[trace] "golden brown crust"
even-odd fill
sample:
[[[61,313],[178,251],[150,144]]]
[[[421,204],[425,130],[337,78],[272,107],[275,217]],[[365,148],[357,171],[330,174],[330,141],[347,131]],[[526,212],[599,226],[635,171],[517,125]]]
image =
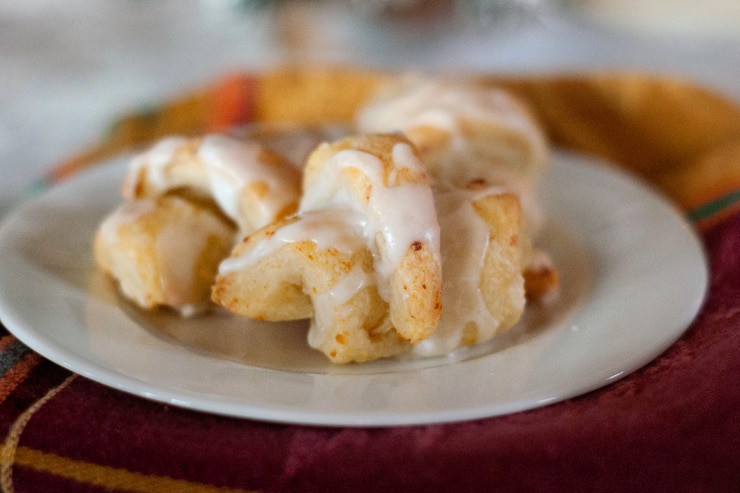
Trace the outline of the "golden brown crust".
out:
[[[368,275],[372,275],[372,254],[364,249],[351,253],[344,253],[332,248],[320,251],[313,242],[303,241],[286,244],[268,256],[261,258],[248,267],[218,277],[212,292],[212,300],[234,313],[258,320],[279,321],[317,317],[315,306],[353,269],[360,269]],[[334,309],[326,310],[312,323],[322,325],[311,329],[322,333],[313,345],[334,362],[366,361],[403,352],[409,344],[388,325],[388,305],[380,297],[374,285],[368,285],[355,293],[344,303]],[[265,241],[270,227],[253,234],[247,243]],[[275,224],[277,230],[283,225]]]
[[[123,205],[122,207],[140,207],[140,211],[135,213],[120,209],[103,222],[94,239],[94,254],[97,265],[116,280],[123,294],[143,308],[151,309],[160,306],[180,307],[201,304],[208,301],[210,288],[221,260],[227,255],[233,241],[235,231],[229,222],[209,208],[176,196],[168,196],[150,200],[144,200]]]
[[[524,290],[522,274],[521,223],[521,208],[518,197],[513,194],[489,195],[473,203],[474,209],[486,222],[489,228],[489,243],[485,256],[483,273],[481,277],[480,288],[489,311],[496,316],[500,323],[498,331],[506,330],[515,324],[521,317],[524,307]]]
[[[407,340],[413,344],[430,336],[436,328],[441,316],[442,305],[441,298],[442,280],[441,276],[435,275],[436,261],[428,245],[419,242],[411,245],[398,270],[391,277],[391,310],[390,317],[396,330]]]
[[[399,134],[367,134],[347,137],[332,143],[324,143],[318,146],[309,156],[304,173],[303,189],[307,190],[321,177],[325,163],[334,155],[340,151],[349,150],[362,152],[370,154],[378,158],[383,166],[383,185],[388,186],[397,186],[409,183],[429,183],[429,177],[425,168],[421,171],[399,166],[394,163],[392,155],[393,148],[397,144],[406,144],[415,149],[414,145],[406,136]],[[370,189],[367,180],[360,171],[350,168],[344,172],[353,174],[353,182],[360,182],[354,188],[357,195],[369,200]]]

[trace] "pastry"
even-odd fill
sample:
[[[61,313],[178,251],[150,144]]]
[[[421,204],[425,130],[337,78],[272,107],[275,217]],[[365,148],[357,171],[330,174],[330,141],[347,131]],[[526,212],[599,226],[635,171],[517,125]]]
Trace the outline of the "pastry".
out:
[[[359,132],[403,132],[418,149],[422,160],[428,167],[435,182],[461,186],[478,180],[503,186],[519,195],[525,212],[528,230],[534,233],[541,223],[541,214],[536,198],[536,187],[546,168],[549,157],[546,139],[538,124],[523,104],[501,89],[481,87],[457,81],[445,81],[409,76],[386,87],[360,109],[356,118]]]
[[[424,356],[447,353],[459,347],[484,341],[516,324],[524,310],[523,240],[520,199],[502,187],[486,185],[479,180],[467,186],[431,190],[425,169],[409,142],[401,135],[372,135],[349,138],[319,147],[309,159],[304,179],[304,193],[298,214],[260,230],[247,237],[221,265],[212,299],[234,313],[262,320],[312,319],[308,337],[309,344],[325,353],[334,362],[364,361],[411,351]]]
[[[209,135],[202,138],[169,137],[160,141],[151,148],[134,159],[123,185],[123,197],[129,200],[144,197],[155,197],[174,190],[186,189],[189,193],[213,200],[226,216],[235,222],[242,232],[247,233],[271,223],[295,211],[300,193],[300,172],[278,154],[255,142],[219,135]]]
[[[519,197],[524,215],[524,243],[536,241],[544,217],[537,196],[537,188],[547,168],[549,154],[546,137],[536,121],[524,105],[504,90],[457,81],[434,80],[417,76],[407,76],[385,86],[365,105],[360,108],[356,117],[358,129],[365,132],[390,131],[402,132],[415,144],[437,187],[458,187],[477,182],[498,185]],[[534,264],[525,268],[529,299],[534,301],[554,298],[558,285],[557,270],[551,260],[541,253]],[[524,244],[525,265],[530,259],[530,245]]]
[[[244,234],[271,223],[295,210],[299,196],[300,172],[280,156],[257,142],[218,135],[210,135],[202,138],[169,137],[162,140],[133,159],[123,185],[122,193],[126,201],[103,222],[95,241],[95,254],[98,265],[119,283],[122,294],[144,308],[168,306],[188,315],[210,305],[210,289],[220,261],[227,256],[235,240],[237,227]]]
[[[468,346],[483,342],[509,329],[519,321],[525,307],[524,280],[522,273],[525,241],[523,237],[521,207],[517,196],[500,187],[475,182],[464,187],[435,191],[437,217],[440,225],[443,281],[442,286],[442,314],[439,326],[430,337],[414,346],[413,353],[425,356],[444,354],[463,346]]]
[[[336,363],[362,362],[402,354],[429,357],[486,341],[514,326],[522,316],[526,302],[548,300],[557,295],[558,271],[545,251],[534,246],[542,218],[535,191],[547,167],[548,149],[544,135],[523,105],[503,91],[457,82],[404,77],[381,90],[355,114],[359,134],[322,144],[349,129],[310,119],[311,126],[274,124],[246,127],[230,135],[210,135],[198,138],[168,137],[135,158],[123,183],[124,203],[101,223],[94,245],[96,263],[117,281],[123,294],[143,308],[170,307],[187,316],[214,302],[239,316],[268,321],[310,319],[307,343]],[[311,114],[323,111],[312,105]]]
[[[369,135],[348,138],[318,147],[309,158],[304,176],[302,200],[297,215],[267,227],[244,239],[221,265],[213,292],[213,300],[235,313],[263,320],[283,320],[312,317],[307,342],[336,362],[365,361],[406,351],[413,344],[428,337],[436,328],[441,314],[441,260],[439,246],[439,230],[428,176],[414,149],[404,137],[390,135]]]
[[[187,317],[207,308],[211,284],[222,259],[227,256],[233,244],[236,231],[233,225],[210,205],[175,196],[154,197],[125,202],[103,220],[94,240],[94,254],[97,265],[117,281],[121,292],[140,307],[150,309],[160,306],[172,307]]]

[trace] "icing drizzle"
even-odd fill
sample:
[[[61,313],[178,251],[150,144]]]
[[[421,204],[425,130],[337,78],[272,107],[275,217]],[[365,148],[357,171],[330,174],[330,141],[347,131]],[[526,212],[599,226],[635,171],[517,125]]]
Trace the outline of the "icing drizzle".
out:
[[[294,202],[298,201],[300,176],[299,171],[289,164],[280,162],[265,162],[264,149],[259,143],[237,139],[215,134],[204,137],[198,146],[194,156],[188,156],[203,167],[206,184],[197,184],[207,187],[212,198],[226,215],[248,232],[271,223]],[[124,186],[124,196],[131,198],[136,195],[135,189],[142,174],[157,195],[184,185],[171,179],[170,170],[179,164],[177,153],[190,142],[184,137],[173,136],[163,139],[147,151],[139,155],[132,161],[127,182]],[[250,203],[250,210],[245,211],[242,201],[245,189],[257,185],[264,186],[259,199]]]

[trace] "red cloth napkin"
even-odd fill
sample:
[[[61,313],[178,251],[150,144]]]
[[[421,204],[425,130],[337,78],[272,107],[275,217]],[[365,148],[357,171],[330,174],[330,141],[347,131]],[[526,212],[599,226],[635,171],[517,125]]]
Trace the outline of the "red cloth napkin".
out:
[[[37,356],[4,330],[0,339],[0,431],[5,438],[0,456],[0,486],[6,491],[321,491],[731,491],[740,491],[740,217],[733,202],[718,215],[717,207],[692,209],[704,226],[702,236],[711,267],[711,284],[704,308],[684,336],[651,364],[605,388],[544,408],[489,419],[453,424],[373,429],[329,428],[272,424],[207,415],[146,401],[117,391],[72,374]],[[553,135],[559,143],[600,152],[589,139],[573,143],[573,132]],[[117,147],[109,142],[85,156],[99,158]],[[250,91],[230,78],[237,100]],[[543,85],[513,85],[531,96]],[[225,107],[240,119],[249,114],[228,103]],[[681,165],[685,171],[703,156],[693,155]],[[649,174],[657,182],[669,175],[652,170]],[[87,159],[76,159],[66,170],[78,169]],[[547,104],[534,104],[537,110],[546,114]]]

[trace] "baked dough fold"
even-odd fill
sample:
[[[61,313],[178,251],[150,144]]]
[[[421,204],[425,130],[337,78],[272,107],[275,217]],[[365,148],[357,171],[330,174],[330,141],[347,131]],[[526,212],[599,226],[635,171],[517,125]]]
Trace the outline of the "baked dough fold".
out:
[[[441,259],[439,247],[439,230],[428,176],[414,149],[404,137],[395,135],[366,135],[348,138],[319,146],[309,158],[304,175],[304,190],[298,214],[246,237],[222,264],[213,291],[213,300],[238,314],[266,320],[283,320],[312,317],[308,338],[310,345],[322,351],[334,362],[365,361],[406,351],[410,345],[426,338],[436,329],[441,313]]]

